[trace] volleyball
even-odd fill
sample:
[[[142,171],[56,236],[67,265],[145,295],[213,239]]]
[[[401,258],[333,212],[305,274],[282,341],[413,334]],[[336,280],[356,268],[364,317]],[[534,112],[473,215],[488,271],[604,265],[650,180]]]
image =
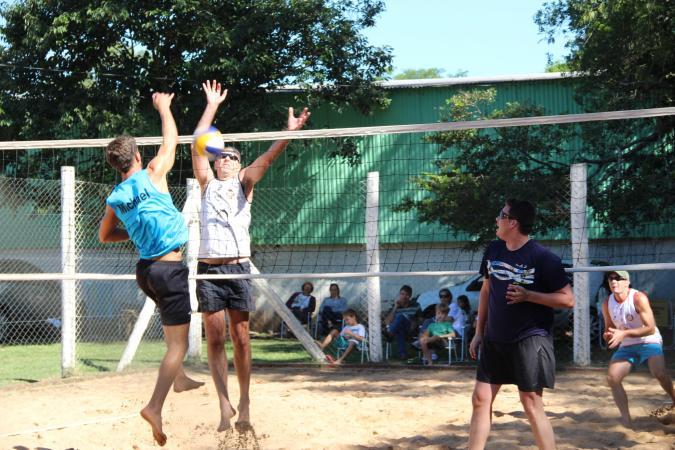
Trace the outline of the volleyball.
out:
[[[219,157],[224,148],[224,143],[222,135],[215,127],[209,127],[209,129],[199,133],[195,134],[193,144],[196,151],[199,155],[207,157],[209,161],[213,161]]]

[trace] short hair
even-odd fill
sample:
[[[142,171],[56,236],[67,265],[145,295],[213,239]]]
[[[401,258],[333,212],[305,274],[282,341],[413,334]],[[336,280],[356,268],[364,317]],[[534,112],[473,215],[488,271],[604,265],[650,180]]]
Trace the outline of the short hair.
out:
[[[330,291],[330,288],[335,287],[337,289],[338,297],[340,294],[340,289],[337,283],[331,283],[329,287],[329,289]]]
[[[343,310],[342,316],[345,317],[354,317],[358,322],[358,316],[355,310],[351,308],[349,308],[344,311]]]
[[[450,300],[454,299],[453,298],[452,292],[448,289],[446,288],[442,288],[439,292],[439,298],[443,293],[447,293],[449,297]]]
[[[313,284],[311,282],[307,281],[302,284],[301,290],[304,290],[304,287],[307,285],[311,286],[310,287],[310,293],[313,292],[314,288]]]
[[[106,148],[106,159],[109,164],[120,173],[124,173],[128,172],[132,165],[135,157],[135,155],[138,150],[136,142],[134,138],[126,135],[116,137],[113,141],[111,141]]]
[[[413,292],[412,288],[408,285],[404,285],[400,288],[399,293],[400,291],[404,291],[409,294],[408,295],[412,296],[412,292]]]
[[[519,229],[520,232],[525,235],[529,235],[532,231],[536,214],[536,210],[534,205],[528,201],[524,200],[512,199],[507,199],[506,203],[509,207],[509,217],[510,217],[518,221]]]
[[[440,312],[446,315],[449,313],[449,306],[445,304],[441,303],[437,303],[439,304],[436,304],[436,311],[439,312]]]

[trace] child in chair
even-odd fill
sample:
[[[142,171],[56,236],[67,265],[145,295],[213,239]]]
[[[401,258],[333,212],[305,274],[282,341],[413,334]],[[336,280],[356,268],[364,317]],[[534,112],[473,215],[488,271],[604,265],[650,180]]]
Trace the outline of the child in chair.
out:
[[[421,347],[424,357],[425,364],[432,365],[433,363],[430,347],[434,347],[445,346],[447,340],[455,337],[455,333],[448,316],[449,308],[446,304],[440,303],[436,305],[436,313],[435,322],[431,323],[423,333],[420,341]]]
[[[330,355],[326,354],[326,358],[331,364],[340,365],[356,346],[362,345],[366,337],[366,331],[364,325],[359,324],[356,312],[352,309],[347,309],[342,313],[343,321],[343,327],[341,331],[333,329],[324,339],[319,345],[323,351],[334,339],[338,349],[345,350],[337,360]]]

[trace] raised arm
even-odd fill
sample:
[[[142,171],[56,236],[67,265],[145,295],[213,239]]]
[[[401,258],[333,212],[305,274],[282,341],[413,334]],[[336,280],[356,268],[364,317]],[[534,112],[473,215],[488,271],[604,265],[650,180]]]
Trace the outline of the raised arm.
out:
[[[111,207],[106,205],[106,211],[100,223],[99,230],[99,241],[103,243],[118,242],[129,240],[129,236],[126,230],[122,229],[117,226],[119,221],[114,211]]]
[[[160,93],[154,93],[152,97],[153,101],[153,105],[158,112],[160,116],[162,124],[162,133],[163,141],[156,155],[148,165],[148,173],[155,186],[167,193],[168,187],[166,180],[166,175],[171,169],[175,161],[175,155],[178,142],[178,131],[170,107],[174,94]]]
[[[241,170],[241,175],[242,183],[250,190],[257,182],[261,180],[267,170],[274,161],[286,148],[289,142],[288,140],[276,140],[267,151],[260,156],[249,166]],[[295,131],[300,129],[305,125],[311,114],[305,107],[298,117],[295,117],[293,108],[288,108],[287,131]]]
[[[227,90],[223,90],[221,84],[215,80],[211,81],[208,80],[201,84],[206,98],[206,106],[195,130],[195,134],[205,131],[211,126],[220,105],[226,98],[227,94]],[[209,161],[205,156],[199,155],[192,146],[192,163],[194,176],[198,181],[202,190],[204,190],[209,181],[214,177]]]

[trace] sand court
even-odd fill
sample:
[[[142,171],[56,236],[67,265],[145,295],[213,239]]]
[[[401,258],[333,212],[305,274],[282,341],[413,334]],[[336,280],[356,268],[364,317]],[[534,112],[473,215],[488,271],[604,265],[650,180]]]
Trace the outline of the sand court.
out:
[[[215,389],[205,366],[189,370],[192,376],[207,383],[202,388],[178,394],[171,392],[165,405],[164,430],[168,437],[166,449],[214,449],[237,448],[266,449],[318,449],[322,448],[359,449],[415,448],[440,449],[465,448],[468,437],[474,370],[430,370],[345,367],[337,369],[305,367],[254,368],[252,380],[252,428],[216,433],[219,416]],[[137,414],[150,397],[157,371],[151,370],[68,380],[45,381],[30,385],[10,386],[0,389],[0,449],[144,449],[159,448],[153,442],[150,427]],[[675,447],[675,424],[664,425],[648,414],[664,404],[667,399],[660,387],[647,373],[631,374],[625,381],[636,429],[630,430],[618,424],[619,415],[604,380],[604,372],[597,370],[572,370],[558,373],[556,390],[544,392],[544,401],[561,449],[629,448],[634,449],[671,449]],[[493,427],[487,449],[537,448],[514,387],[505,386],[495,401]],[[239,395],[236,380],[231,371],[229,379],[231,397],[235,406]]]

